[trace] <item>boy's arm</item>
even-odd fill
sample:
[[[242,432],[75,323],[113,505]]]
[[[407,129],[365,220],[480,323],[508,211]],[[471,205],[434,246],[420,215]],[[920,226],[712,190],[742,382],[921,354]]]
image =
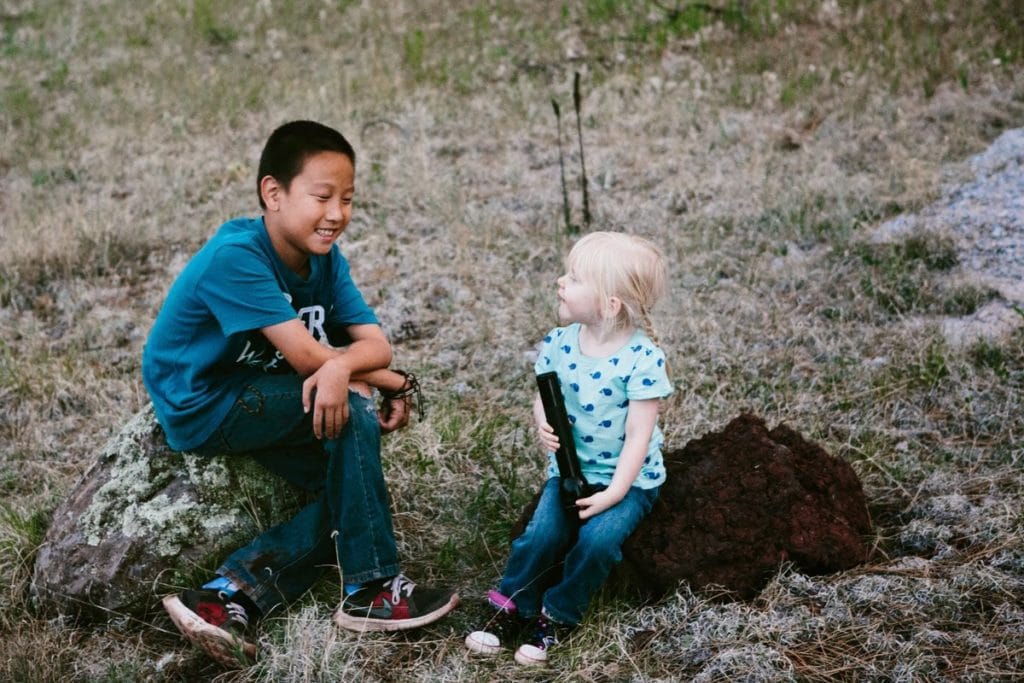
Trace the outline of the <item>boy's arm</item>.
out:
[[[615,505],[626,495],[642,468],[656,423],[661,399],[630,400],[625,427],[625,440],[613,476],[611,484],[606,489],[586,498],[577,500],[577,504],[580,509],[580,519],[585,520]]]
[[[300,375],[306,376],[303,386],[303,407],[308,412],[312,407],[314,435],[318,438],[335,438],[348,420],[348,387],[353,374],[386,368],[392,357],[390,344],[379,326],[374,324],[352,325],[347,329],[352,343],[342,351],[324,346],[314,339],[301,321],[296,319],[263,328],[262,332]]]
[[[279,350],[294,370],[302,376],[307,377],[319,371],[327,361],[343,358],[343,365],[353,374],[386,368],[391,360],[391,346],[379,325],[373,324],[352,325],[346,328],[353,342],[342,350],[331,348],[320,343],[310,334],[303,322],[296,318],[285,322],[262,328],[261,331],[274,347]]]

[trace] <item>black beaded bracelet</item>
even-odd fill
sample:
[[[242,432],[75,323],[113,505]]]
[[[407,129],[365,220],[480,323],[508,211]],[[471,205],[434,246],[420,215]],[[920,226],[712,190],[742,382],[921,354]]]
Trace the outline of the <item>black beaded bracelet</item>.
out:
[[[418,379],[414,373],[401,370],[392,370],[397,374],[401,375],[405,380],[402,386],[396,390],[379,390],[384,401],[390,401],[415,397],[415,402],[421,419],[423,419],[425,409],[420,386]]]

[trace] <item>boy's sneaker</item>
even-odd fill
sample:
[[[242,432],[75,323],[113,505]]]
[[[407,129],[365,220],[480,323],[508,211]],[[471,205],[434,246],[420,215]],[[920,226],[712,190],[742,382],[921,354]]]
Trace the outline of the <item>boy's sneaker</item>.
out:
[[[245,607],[234,597],[230,598],[222,591],[201,589],[197,590],[186,590],[179,594],[165,597],[162,602],[165,609],[178,630],[193,643],[204,650],[214,659],[225,666],[235,668],[240,664],[247,665],[255,661],[257,650],[256,645],[244,636],[250,621]]]
[[[481,654],[490,655],[497,654],[503,647],[518,640],[524,627],[524,620],[518,616],[515,604],[512,600],[493,590],[488,592],[488,602],[496,611],[493,617],[480,629],[469,634],[465,640],[465,645],[470,651]]]
[[[534,632],[531,638],[518,648],[514,656],[516,662],[522,665],[536,665],[545,663],[551,648],[566,639],[571,631],[572,627],[560,624],[552,620],[542,611],[534,626]]]
[[[335,624],[342,628],[357,631],[395,631],[415,628],[434,622],[455,608],[459,603],[458,595],[450,590],[419,587],[400,573],[392,578],[374,581],[344,598],[334,617]]]

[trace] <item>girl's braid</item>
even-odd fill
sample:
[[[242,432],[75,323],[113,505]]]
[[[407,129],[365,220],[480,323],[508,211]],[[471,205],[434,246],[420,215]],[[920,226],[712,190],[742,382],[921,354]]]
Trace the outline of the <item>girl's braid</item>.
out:
[[[640,317],[640,326],[645,334],[650,338],[652,342],[666,354],[665,365],[665,370],[667,376],[670,372],[667,354],[661,345],[660,340],[656,332],[646,307],[642,307]]]

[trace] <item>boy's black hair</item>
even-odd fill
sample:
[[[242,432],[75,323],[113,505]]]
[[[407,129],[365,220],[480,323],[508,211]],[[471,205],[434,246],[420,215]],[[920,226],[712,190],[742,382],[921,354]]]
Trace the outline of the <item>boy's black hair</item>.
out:
[[[275,179],[287,189],[295,177],[300,174],[307,158],[314,154],[327,151],[340,153],[346,156],[355,166],[355,151],[345,137],[335,129],[313,121],[299,120],[286,123],[277,128],[269,137],[260,156],[257,177],[257,190],[260,208],[266,208],[260,189],[261,178],[269,175]]]

